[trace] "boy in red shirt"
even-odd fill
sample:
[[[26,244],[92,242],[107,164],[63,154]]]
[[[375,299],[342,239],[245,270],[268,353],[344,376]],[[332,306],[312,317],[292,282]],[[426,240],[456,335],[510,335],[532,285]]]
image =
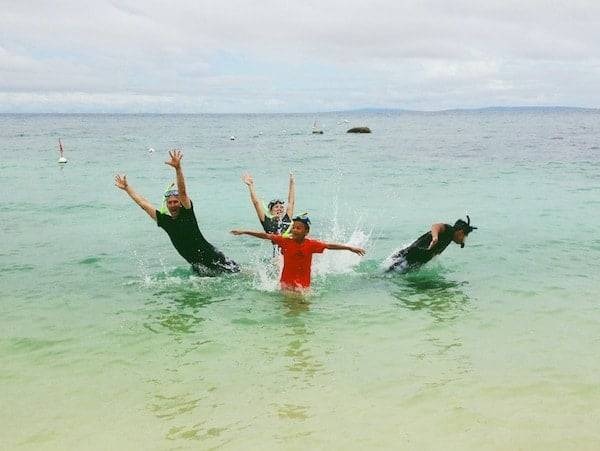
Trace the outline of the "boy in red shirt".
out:
[[[310,288],[310,281],[312,258],[312,254],[317,253],[322,253],[325,249],[340,250],[348,250],[362,256],[365,254],[365,250],[361,248],[340,244],[323,242],[306,238],[310,228],[310,221],[308,217],[304,215],[295,217],[292,224],[291,237],[286,237],[262,232],[239,230],[232,230],[231,233],[235,235],[249,235],[258,238],[270,240],[281,248],[283,254],[284,262],[283,270],[280,281],[281,288],[285,290],[303,290]]]

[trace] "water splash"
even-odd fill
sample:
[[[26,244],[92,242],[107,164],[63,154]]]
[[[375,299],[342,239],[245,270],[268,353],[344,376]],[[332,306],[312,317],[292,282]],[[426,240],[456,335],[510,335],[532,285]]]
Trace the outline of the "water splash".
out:
[[[342,274],[352,272],[360,262],[362,258],[358,255],[348,251],[333,251],[329,250],[322,255],[313,260],[313,274],[319,276],[330,274]],[[356,227],[351,234],[348,240],[345,239],[345,234],[340,230],[332,230],[332,234],[331,238],[327,237],[326,241],[345,243],[352,246],[365,247],[369,241],[370,235]]]
[[[283,266],[283,255],[277,255],[270,257],[265,257],[264,255],[256,257],[253,261],[252,269],[254,275],[252,284],[253,288],[262,291],[273,292],[279,290],[279,282]]]
[[[397,262],[397,258],[393,258],[398,252],[407,247],[412,243],[407,241],[406,243],[397,248],[387,257],[383,260],[379,266],[380,270],[385,272],[385,271],[389,270],[391,266]],[[398,265],[395,272],[400,273],[405,272],[408,266],[408,262],[404,261]]]

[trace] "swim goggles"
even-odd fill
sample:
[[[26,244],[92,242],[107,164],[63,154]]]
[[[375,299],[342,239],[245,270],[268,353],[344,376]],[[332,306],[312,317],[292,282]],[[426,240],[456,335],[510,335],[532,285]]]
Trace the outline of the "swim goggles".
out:
[[[293,221],[298,221],[303,223],[308,226],[310,226],[311,222],[308,216],[308,213],[304,213],[303,215],[297,216],[293,218]]]

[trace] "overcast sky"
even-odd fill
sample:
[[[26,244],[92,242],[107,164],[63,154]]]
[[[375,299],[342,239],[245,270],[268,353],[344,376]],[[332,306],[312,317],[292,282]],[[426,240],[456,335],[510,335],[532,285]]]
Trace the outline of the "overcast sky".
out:
[[[278,112],[308,112],[377,107],[431,110],[493,106],[600,106],[600,1],[481,0],[477,1],[327,0],[222,0],[218,1],[90,0],[39,1],[19,0],[0,0],[0,112],[189,112],[193,113]]]

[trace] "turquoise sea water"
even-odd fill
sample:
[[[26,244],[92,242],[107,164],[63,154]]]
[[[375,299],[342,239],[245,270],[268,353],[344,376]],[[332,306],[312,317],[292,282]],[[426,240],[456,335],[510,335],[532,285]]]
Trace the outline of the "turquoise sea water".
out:
[[[0,449],[455,449],[532,450],[597,449],[600,445],[600,304],[600,113],[560,112],[486,112],[371,114],[174,116],[63,115],[0,116],[0,219],[0,362]],[[269,243],[228,234],[230,228],[259,228],[241,173],[250,171],[263,198],[286,197],[288,170],[297,174],[297,212],[310,211],[313,237],[364,245],[369,252],[360,260],[351,253],[330,251],[314,259],[313,293],[304,300],[285,299],[276,291],[276,280],[264,268],[271,251]],[[168,238],[112,181],[116,172],[125,173],[135,189],[158,206],[165,186],[173,179],[173,171],[163,163],[171,147],[184,149],[184,169],[201,228],[207,239],[245,267],[241,275],[207,278],[195,277],[170,244]],[[424,233],[433,222],[453,222],[467,211],[477,227],[462,250],[455,244],[419,272],[408,275],[383,276],[379,265],[394,251]],[[62,136],[69,164],[58,167],[57,138]],[[372,135],[348,135],[344,131],[352,125],[369,125]],[[325,134],[310,134],[314,119],[319,119]]]

